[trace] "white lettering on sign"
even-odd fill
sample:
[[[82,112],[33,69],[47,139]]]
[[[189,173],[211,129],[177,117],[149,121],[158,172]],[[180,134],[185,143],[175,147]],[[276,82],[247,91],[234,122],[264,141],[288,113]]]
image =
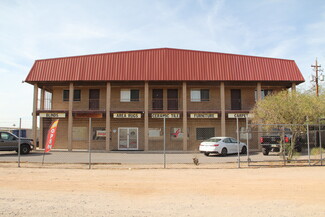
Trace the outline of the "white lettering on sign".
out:
[[[153,118],[180,118],[180,114],[176,113],[152,113],[151,116]]]
[[[216,113],[191,113],[190,116],[190,118],[218,118],[218,114]]]
[[[65,118],[66,116],[66,114],[64,113],[40,113],[39,116],[43,118]]]
[[[113,113],[113,118],[141,118],[141,113]]]
[[[228,116],[228,118],[253,118],[253,115],[248,113],[229,113]]]

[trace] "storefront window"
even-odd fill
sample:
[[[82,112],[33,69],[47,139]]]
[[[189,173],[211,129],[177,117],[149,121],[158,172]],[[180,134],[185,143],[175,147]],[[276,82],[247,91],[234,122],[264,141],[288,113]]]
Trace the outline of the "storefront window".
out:
[[[92,130],[92,139],[95,140],[106,140],[106,128],[104,127],[93,127]]]
[[[203,140],[208,139],[215,136],[215,129],[213,128],[196,128],[196,140]]]
[[[89,140],[88,139],[88,128],[86,127],[73,127],[72,130],[72,140],[77,141]]]
[[[155,139],[159,138],[163,138],[163,130],[160,128],[149,128],[149,138]]]
[[[171,134],[170,132],[171,139],[183,139],[184,133],[182,130],[182,128],[171,128]],[[189,138],[189,128],[187,129],[188,135]]]

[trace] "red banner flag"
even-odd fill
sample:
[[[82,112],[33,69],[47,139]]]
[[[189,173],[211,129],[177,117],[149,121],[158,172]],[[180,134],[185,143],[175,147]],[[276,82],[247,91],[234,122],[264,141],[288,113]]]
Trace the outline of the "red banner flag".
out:
[[[57,126],[58,126],[59,119],[58,119],[54,121],[51,126],[48,132],[46,145],[45,148],[45,152],[49,152],[54,146],[56,137]]]

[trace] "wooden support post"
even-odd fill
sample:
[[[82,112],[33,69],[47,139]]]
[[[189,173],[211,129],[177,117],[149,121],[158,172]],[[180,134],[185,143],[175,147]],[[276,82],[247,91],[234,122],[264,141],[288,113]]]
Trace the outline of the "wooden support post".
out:
[[[292,88],[291,86],[292,92],[294,92],[296,91],[296,83],[292,83]]]
[[[149,150],[149,116],[149,85],[147,80],[145,83],[144,100],[144,150],[147,151]]]
[[[110,151],[110,138],[111,132],[110,134],[111,124],[110,110],[111,104],[111,83],[109,82],[107,82],[106,89],[106,151]]]
[[[258,82],[257,85],[257,101],[260,101],[262,98],[262,93],[261,82]]]
[[[185,82],[183,82],[182,89],[182,95],[183,103],[182,101],[183,109],[183,151],[187,151],[188,147],[187,140],[188,142],[187,134],[188,136],[187,127],[187,83]]]
[[[69,86],[69,103],[68,120],[68,151],[72,151],[72,133],[73,119],[73,115],[72,113],[73,109],[74,91],[74,86],[72,82],[71,82]],[[91,130],[90,128],[89,130]]]
[[[258,82],[257,85],[257,102],[261,100],[262,100],[262,93],[261,82]],[[262,126],[259,125],[258,128],[258,138],[261,138],[263,129],[262,130]],[[260,144],[258,148],[260,150],[262,150],[262,148]]]
[[[225,84],[226,83],[222,82],[220,84],[220,94],[221,110],[221,136],[226,136],[226,121],[225,104]]]
[[[43,145],[43,127],[44,129],[43,123],[43,119],[44,118],[40,117],[40,126],[39,141],[39,148],[44,148]],[[40,110],[44,110],[45,100],[45,91],[42,87],[41,92],[40,106]]]
[[[36,149],[37,135],[38,128],[37,123],[37,113],[38,97],[38,85],[36,84],[34,84],[34,88],[33,105],[33,120],[32,124],[33,134],[33,138],[35,146]]]

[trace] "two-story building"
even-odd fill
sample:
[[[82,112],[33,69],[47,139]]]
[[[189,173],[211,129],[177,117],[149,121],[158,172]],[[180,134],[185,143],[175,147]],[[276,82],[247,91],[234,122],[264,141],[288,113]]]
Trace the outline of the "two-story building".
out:
[[[68,57],[36,60],[25,81],[34,85],[33,118],[34,139],[36,139],[36,130],[39,126],[42,132],[39,139],[41,148],[52,120],[60,118],[55,148],[70,149],[87,149],[89,134],[91,135],[93,149],[104,150],[163,150],[164,130],[163,121],[165,116],[166,130],[165,140],[168,150],[196,150],[201,140],[214,136],[231,136],[236,137],[236,116],[245,117],[257,101],[262,99],[266,95],[290,88],[295,89],[297,84],[304,82],[304,78],[293,60],[260,57],[210,52],[164,48]],[[258,139],[250,137],[250,146],[254,149],[258,149]],[[245,126],[245,119],[240,119],[241,126]],[[92,118],[91,126],[88,118]]]

